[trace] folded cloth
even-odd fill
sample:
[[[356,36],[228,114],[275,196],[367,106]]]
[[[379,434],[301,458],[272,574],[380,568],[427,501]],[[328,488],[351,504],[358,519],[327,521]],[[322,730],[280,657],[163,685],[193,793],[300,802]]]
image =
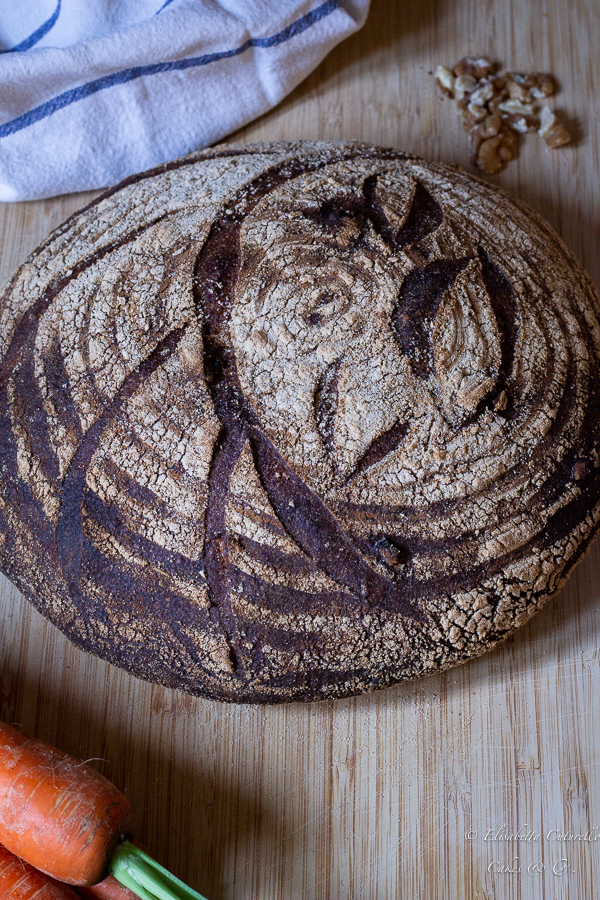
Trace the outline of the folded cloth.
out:
[[[361,27],[367,16],[369,0],[157,0],[129,0],[128,4],[107,0],[2,0],[0,7],[0,201],[44,198],[62,193],[105,187],[131,174],[215,142],[273,107],[317,66],[334,45]]]

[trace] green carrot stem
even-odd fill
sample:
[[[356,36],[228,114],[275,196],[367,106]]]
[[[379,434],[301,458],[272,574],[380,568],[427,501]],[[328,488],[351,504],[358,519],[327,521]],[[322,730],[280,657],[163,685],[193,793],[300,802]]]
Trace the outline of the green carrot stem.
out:
[[[132,891],[142,900],[207,900],[170,873],[143,851],[126,840],[117,846],[114,852],[109,866],[110,872],[120,884]]]

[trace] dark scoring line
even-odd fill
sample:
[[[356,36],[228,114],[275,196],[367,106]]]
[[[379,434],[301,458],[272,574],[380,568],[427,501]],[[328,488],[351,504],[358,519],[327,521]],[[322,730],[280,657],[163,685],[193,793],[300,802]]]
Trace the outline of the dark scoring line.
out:
[[[126,403],[136,391],[175,351],[188,323],[172,331],[158,343],[150,355],[133,371],[126,378],[110,403],[87,431],[70,462],[63,480],[59,518],[56,529],[56,541],[59,560],[66,580],[74,599],[78,596],[83,538],[82,513],[88,467],[105,430],[116,418]]]
[[[52,280],[35,303],[25,311],[14,330],[9,346],[0,364],[0,392],[5,387],[6,381],[16,365],[20,353],[28,339],[35,337],[41,316],[45,313],[53,301],[66,286],[94,264],[113,251],[133,241],[143,233],[170,216],[175,214],[181,210],[173,210],[157,217],[101,247],[89,257],[77,264],[62,278]]]

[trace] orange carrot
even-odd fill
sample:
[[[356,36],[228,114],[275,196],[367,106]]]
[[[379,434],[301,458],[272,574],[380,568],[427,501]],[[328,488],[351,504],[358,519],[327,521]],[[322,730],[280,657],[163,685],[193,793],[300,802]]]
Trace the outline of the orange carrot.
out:
[[[42,742],[22,735],[10,726],[0,723],[0,841],[14,854],[52,878],[78,886],[86,900],[132,900],[132,896],[148,900],[205,900],[202,896],[190,888],[153,860],[139,845],[135,846],[128,841],[125,823],[131,810],[129,802],[108,780],[81,762]],[[69,900],[69,895],[41,895],[34,900]],[[14,895],[0,892],[0,900]],[[95,891],[89,889],[105,878]]]
[[[77,888],[77,894],[84,900],[138,900],[138,896],[130,890],[123,886],[111,875],[101,882],[95,885],[88,887],[81,887]]]
[[[37,870],[17,857],[5,848],[0,845],[0,900],[77,900],[77,896],[72,888],[58,882]],[[114,900],[121,900],[115,895]]]
[[[130,803],[107,779],[83,763],[40,741],[26,737],[10,726],[0,723],[0,842],[14,854],[53,878],[74,885],[91,885],[101,880],[106,873],[114,847],[127,830],[125,823],[131,811]]]

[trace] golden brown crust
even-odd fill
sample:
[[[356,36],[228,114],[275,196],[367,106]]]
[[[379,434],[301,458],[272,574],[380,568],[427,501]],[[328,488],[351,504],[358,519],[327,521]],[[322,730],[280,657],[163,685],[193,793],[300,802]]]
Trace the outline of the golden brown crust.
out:
[[[528,619],[562,583],[597,531],[600,516],[599,441],[599,299],[586,276],[547,224],[499,191],[454,170],[362,144],[306,143],[236,147],[204,152],[130,179],[77,214],[32,255],[9,284],[0,307],[0,567],[74,642],[145,678],[218,699],[273,702],[349,695],[447,667],[484,652]]]

